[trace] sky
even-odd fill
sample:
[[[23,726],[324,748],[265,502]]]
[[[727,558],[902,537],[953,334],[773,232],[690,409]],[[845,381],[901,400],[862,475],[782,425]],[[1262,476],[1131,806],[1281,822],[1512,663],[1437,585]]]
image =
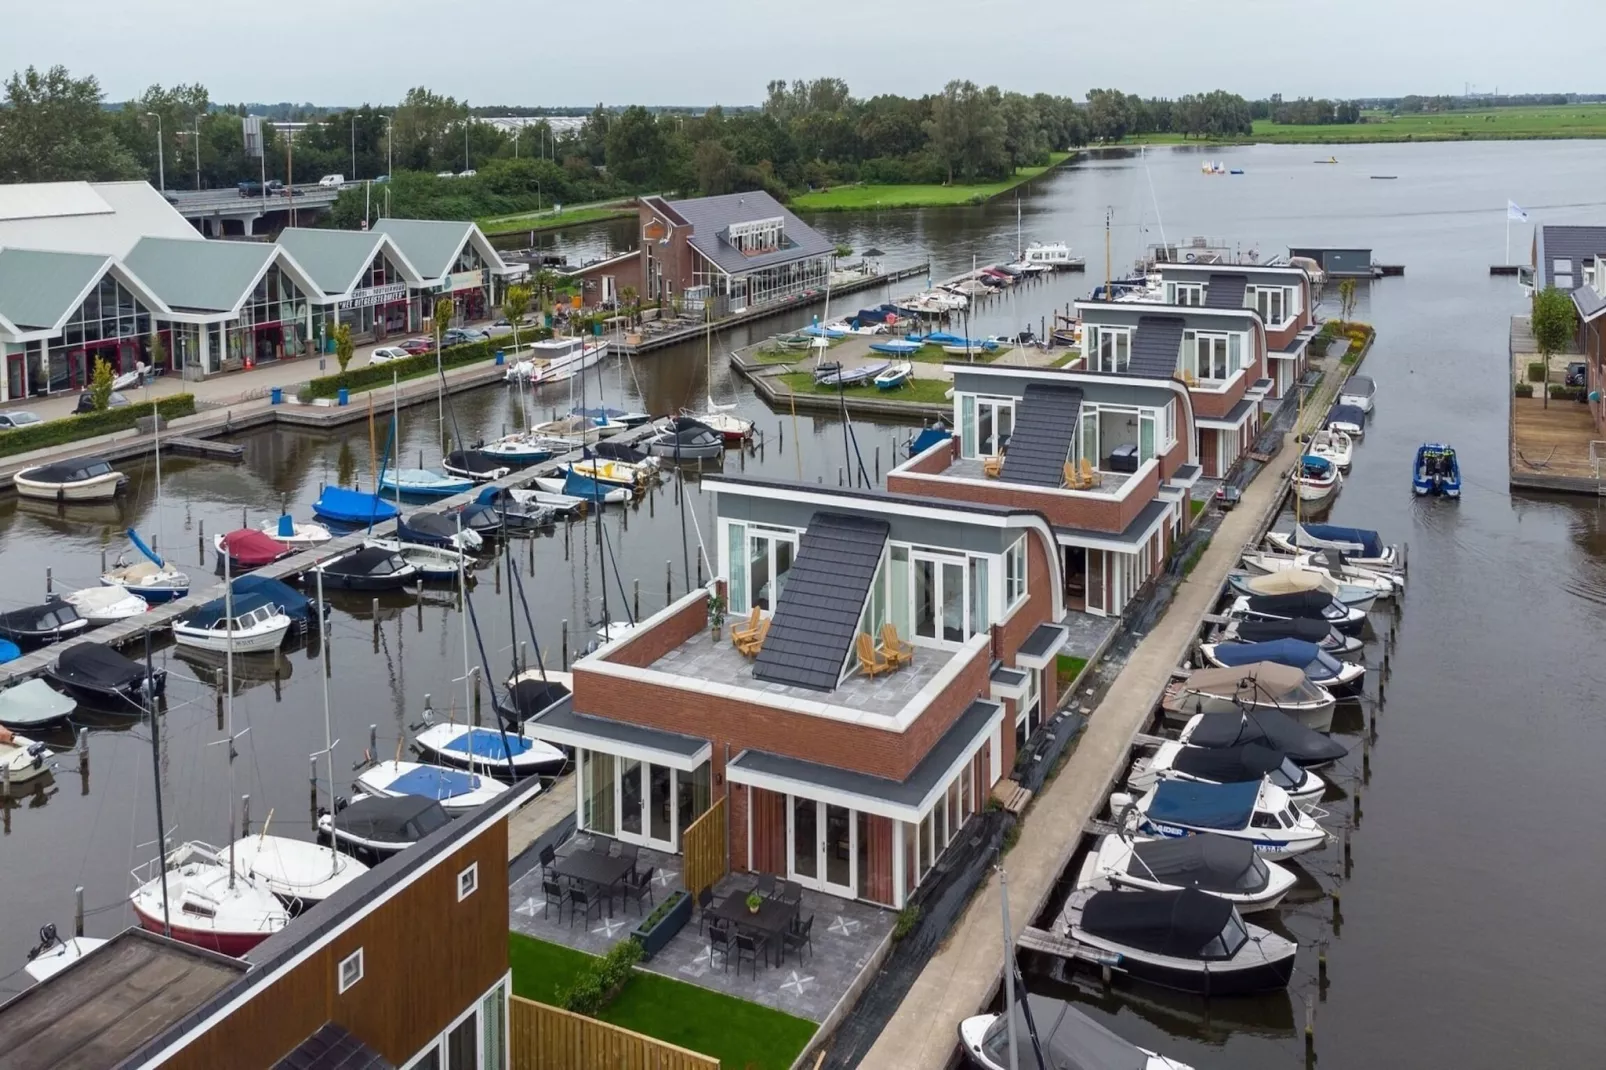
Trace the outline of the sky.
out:
[[[1151,97],[1222,88],[1252,98],[1270,95],[1348,97],[1481,92],[1606,91],[1601,60],[1606,0],[1113,0],[814,0],[795,6],[768,0],[614,0],[604,5],[516,0],[275,0],[267,3],[198,3],[194,0],[70,0],[69,4],[0,0],[0,72],[63,64],[76,75],[95,74],[110,101],[128,99],[152,83],[201,83],[216,102],[309,102],[332,106],[394,103],[414,84],[479,105],[758,104],[769,80],[840,76],[856,96],[930,93],[952,78],[1080,98],[1092,87],[1113,87]]]

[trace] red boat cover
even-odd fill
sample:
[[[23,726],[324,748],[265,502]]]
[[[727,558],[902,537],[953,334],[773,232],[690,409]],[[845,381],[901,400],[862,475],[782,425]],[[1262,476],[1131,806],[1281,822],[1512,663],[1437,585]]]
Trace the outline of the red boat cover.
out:
[[[241,566],[257,567],[276,561],[292,552],[291,548],[258,530],[248,528],[235,530],[224,535],[222,541],[230,557]]]

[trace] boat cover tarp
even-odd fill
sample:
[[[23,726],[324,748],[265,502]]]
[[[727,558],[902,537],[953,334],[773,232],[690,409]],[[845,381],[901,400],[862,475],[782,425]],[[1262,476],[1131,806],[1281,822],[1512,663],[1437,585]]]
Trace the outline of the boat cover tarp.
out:
[[[410,541],[445,541],[453,539],[457,535],[458,527],[455,519],[449,519],[437,513],[415,512],[398,520],[398,534],[405,537]]]
[[[1320,590],[1306,590],[1280,594],[1250,595],[1246,607],[1255,613],[1292,618],[1320,618],[1333,607],[1334,598],[1328,593]]]
[[[1321,591],[1324,585],[1324,574],[1305,568],[1286,568],[1269,574],[1250,576],[1243,579],[1242,584],[1246,592],[1252,595],[1279,595]],[[1329,591],[1328,598],[1333,597]]]
[[[16,644],[6,640],[0,639],[0,664],[15,660],[20,657],[21,653],[20,649]]]
[[[1379,557],[1386,551],[1378,533],[1373,530],[1318,523],[1306,523],[1301,526],[1306,535],[1324,542],[1346,543],[1358,548],[1359,555],[1367,557]]]
[[[364,546],[323,566],[325,571],[330,574],[364,576],[374,574],[388,574],[395,570],[390,567],[392,557],[396,556],[392,551],[374,546]]]
[[[1282,767],[1286,757],[1282,752],[1257,743],[1246,743],[1226,748],[1182,747],[1175,755],[1171,766],[1177,771],[1206,780],[1222,783],[1240,783],[1246,781],[1257,781]]]
[[[260,594],[268,598],[293,620],[311,623],[314,619],[314,602],[280,580],[262,576],[243,576],[233,580],[232,585],[237,601],[243,596]]]
[[[1287,715],[1275,710],[1257,710],[1244,714],[1224,712],[1203,714],[1189,735],[1188,742],[1194,746],[1225,747],[1247,742],[1261,742],[1285,753],[1298,763],[1309,764],[1336,760],[1348,752],[1342,743],[1302,725]]]
[[[338,812],[334,820],[340,828],[359,838],[377,842],[412,842],[415,834],[424,835],[448,824],[451,820],[437,800],[411,795],[396,797],[370,797],[357,800]]]
[[[421,766],[404,773],[388,784],[387,790],[396,793],[402,793],[437,800],[449,799],[472,792],[480,786],[481,779],[476,775],[461,771],[432,766]]]
[[[458,450],[450,452],[444,459],[445,465],[458,470],[481,474],[507,468],[506,459],[477,450]]]
[[[1329,410],[1324,422],[1324,427],[1332,427],[1335,423],[1360,427],[1364,427],[1366,415],[1364,411],[1356,406],[1336,404]]]
[[[1345,382],[1339,392],[1339,396],[1370,397],[1375,393],[1375,383],[1371,378],[1363,375],[1351,375]]]
[[[105,644],[83,641],[63,650],[57,660],[55,668],[58,678],[73,683],[95,688],[119,688],[134,684],[144,679],[145,671],[143,666],[131,660]]]
[[[1303,670],[1271,662],[1261,662],[1239,666],[1196,670],[1187,677],[1183,685],[1184,690],[1228,697],[1242,695],[1247,699],[1262,697],[1272,701],[1301,700],[1310,696],[1303,695],[1307,682]]]
[[[1137,876],[1151,877],[1165,883],[1216,891],[1234,891],[1251,890],[1254,882],[1245,887],[1244,876],[1256,867],[1256,848],[1246,839],[1205,834],[1195,836],[1161,839],[1137,843],[1132,848],[1136,858],[1128,863],[1127,872]]]
[[[218,598],[203,604],[184,616],[181,623],[193,628],[209,628],[225,618],[227,611],[226,599]],[[243,594],[236,592],[233,598],[233,616],[237,619],[259,608],[276,606],[271,595],[261,592],[252,592]]]
[[[525,679],[514,684],[510,692],[509,712],[517,715],[520,720],[526,720],[544,711],[570,695],[569,689],[557,681],[544,681],[537,679]]]
[[[441,747],[444,751],[497,761],[505,761],[510,753],[515,757],[526,753],[533,749],[534,742],[520,735],[502,733],[489,729],[475,728],[467,730]]]
[[[874,309],[863,309],[854,315],[850,321],[856,327],[863,327],[875,325],[884,325],[887,321],[889,315],[896,315],[885,308],[878,308]]]
[[[130,540],[143,556],[159,567],[165,567],[165,562],[139,535],[135,529],[129,528],[126,533]]]
[[[1145,1070],[1150,1064],[1149,1057],[1138,1047],[1115,1034],[1068,1003],[1045,996],[1029,994],[1031,1013],[1048,1070]],[[1009,1033],[1006,1018],[1000,1014],[984,1034],[982,1049],[992,1065],[1009,1066]],[[1018,1062],[1023,1070],[1036,1065],[1030,1042],[1024,1009],[1016,1005],[1016,1041],[1022,1045],[1022,1055]]]
[[[723,445],[723,440],[721,436],[705,426],[697,425],[678,429],[667,428],[656,435],[650,442],[664,449],[672,450],[676,448],[704,450]]]
[[[54,690],[42,679],[30,679],[0,692],[0,724],[21,729],[49,724],[64,718],[74,710],[76,705],[72,699]]]
[[[1247,828],[1261,784],[1257,782],[1225,784],[1208,784],[1177,780],[1165,780],[1156,786],[1145,812],[1150,819],[1191,827],[1228,830]]]
[[[1224,642],[1216,645],[1214,657],[1228,667],[1239,667],[1262,661],[1266,661],[1301,669],[1320,660],[1320,650],[1315,644],[1295,639],[1279,639],[1266,642],[1238,643]]]
[[[594,446],[583,450],[583,457],[639,464],[647,462],[649,458],[647,454],[622,443],[600,442]]]
[[[19,474],[30,480],[43,483],[59,483],[76,482],[112,471],[110,464],[101,458],[91,457],[63,460],[23,470]]]
[[[1082,909],[1081,928],[1087,932],[1111,941],[1157,954],[1185,958],[1197,958],[1206,944],[1222,933],[1235,909],[1229,901],[1193,889],[1178,891],[1143,891],[1099,892],[1090,897]]]
[[[312,508],[318,516],[338,522],[364,524],[392,519],[399,515],[399,510],[394,504],[384,501],[375,494],[337,487],[326,487]]]
[[[1240,640],[1254,643],[1286,639],[1294,639],[1315,644],[1319,644],[1331,638],[1334,629],[1326,620],[1304,617],[1273,621],[1239,621],[1234,632]]]
[[[617,420],[622,417],[636,415],[624,410],[603,406],[586,407],[575,406],[570,411],[570,415],[584,417],[601,422]]]
[[[256,567],[273,562],[293,552],[292,548],[254,528],[244,528],[229,532],[222,536],[222,544],[228,556],[243,566]]]

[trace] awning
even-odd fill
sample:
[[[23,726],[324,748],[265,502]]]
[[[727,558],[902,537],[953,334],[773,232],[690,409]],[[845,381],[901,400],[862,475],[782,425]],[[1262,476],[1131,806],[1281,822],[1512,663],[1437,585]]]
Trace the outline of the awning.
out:
[[[1015,658],[1017,665],[1030,669],[1046,669],[1069,638],[1069,629],[1062,625],[1045,623],[1040,625],[1027,637],[1018,650]]]
[[[1300,357],[1304,352],[1310,341],[1318,332],[1320,328],[1316,325],[1310,325],[1303,329],[1281,350],[1269,350],[1267,356],[1272,359],[1292,360]]]
[[[1052,529],[1059,544],[1124,553],[1135,553],[1149,541],[1167,517],[1171,502],[1157,497],[1148,503],[1122,532],[1112,532],[1078,528],[1058,527]]]
[[[1202,466],[1193,464],[1182,464],[1167,481],[1168,485],[1177,487],[1190,488],[1196,484],[1202,475]]]
[[[1025,671],[1000,665],[991,672],[989,690],[990,696],[994,701],[1009,700],[1019,703],[1025,700],[1029,687],[1029,677]]]
[[[693,771],[711,758],[712,746],[710,741],[650,727],[573,712],[570,701],[565,701],[525,722],[524,731],[537,739],[568,746],[599,751],[671,767],[683,771]]]
[[[1224,417],[1218,418],[1198,417],[1195,422],[1197,427],[1205,429],[1234,430],[1240,429],[1250,417],[1256,405],[1256,401],[1244,397]]]

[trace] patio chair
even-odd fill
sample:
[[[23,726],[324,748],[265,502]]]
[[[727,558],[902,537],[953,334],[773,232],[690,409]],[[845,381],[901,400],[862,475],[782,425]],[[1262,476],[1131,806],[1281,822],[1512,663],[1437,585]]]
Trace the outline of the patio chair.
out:
[[[1088,458],[1084,457],[1080,461],[1080,470],[1084,485],[1088,487],[1096,487],[1101,484],[1101,474],[1096,472]]]
[[[758,629],[750,638],[737,642],[736,646],[740,653],[749,658],[755,658],[761,651],[773,618],[764,618],[760,623]]]
[[[895,626],[891,621],[883,623],[880,634],[881,642],[878,650],[894,668],[912,664],[915,649],[913,644],[900,639]]]
[[[638,880],[628,885],[628,897],[634,900],[637,904],[639,914],[643,913],[640,906],[640,899],[644,897],[648,898],[650,904],[656,906],[653,888],[655,868],[650,866],[640,875]]]
[[[1074,462],[1068,461],[1063,465],[1063,478],[1066,489],[1082,489],[1085,484]]]
[[[601,921],[603,900],[597,896],[595,890],[589,889],[572,888],[569,892],[569,898],[571,906],[571,930],[576,917],[582,913],[588,920],[593,908]]]
[[[541,848],[539,855],[539,861],[544,879],[548,876],[550,866],[556,861],[556,853],[554,848],[549,844]]]
[[[868,633],[858,633],[856,644],[860,671],[873,678],[878,675],[892,670],[892,664],[875,650],[872,638]]]
[[[799,884],[789,881],[781,881],[775,898],[781,903],[795,907],[799,906],[801,902],[802,889]]]
[[[745,624],[733,624],[730,631],[732,643],[739,649],[745,641],[749,641],[758,633],[761,620],[761,608],[755,605],[752,609]]]
[[[564,888],[555,878],[545,877],[542,882],[548,920],[552,918],[552,907],[556,906],[558,919],[561,920],[562,907],[566,904],[572,904],[570,889]]]
[[[737,953],[738,978],[741,963],[745,958],[753,963],[754,979],[756,980],[759,955],[765,953],[767,962],[766,938],[750,933],[739,932],[735,938]]]
[[[815,917],[812,915],[799,927],[794,926],[792,930],[782,934],[782,957],[784,961],[785,951],[789,949],[796,950],[800,957],[804,948],[808,949],[810,956],[812,955],[812,927]]]
[[[984,474],[987,478],[995,479],[1000,477],[1004,461],[1002,456],[993,455],[982,458],[982,466]]]
[[[700,891],[696,897],[696,904],[699,914],[699,931],[702,932],[709,924],[722,924],[724,919],[709,914],[716,902],[711,885]]]
[[[722,954],[725,959],[725,972],[729,971],[732,935],[725,919],[717,917],[709,920],[708,937],[710,953],[710,966],[712,966],[715,954]]]
[[[770,874],[759,874],[756,878],[754,889],[762,898],[771,898],[776,889],[776,877]]]

